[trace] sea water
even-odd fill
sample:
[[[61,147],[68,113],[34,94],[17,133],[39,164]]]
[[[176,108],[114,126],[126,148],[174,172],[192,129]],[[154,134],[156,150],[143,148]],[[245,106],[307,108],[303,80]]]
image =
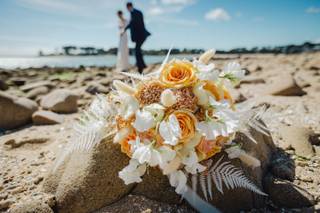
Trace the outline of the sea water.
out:
[[[99,66],[97,67],[106,66],[110,67],[115,66],[117,58],[115,55],[102,55],[100,56],[48,56],[36,57],[38,56],[32,57],[33,56],[25,57],[6,57],[0,56],[0,68],[6,69],[27,68],[40,68],[45,66],[52,67],[69,67],[90,66]],[[163,55],[156,56],[152,56],[146,55],[144,57],[146,64],[160,63],[164,60],[165,56]],[[175,55],[171,57],[183,59],[184,58],[191,59],[195,56],[192,55]],[[135,58],[132,56],[130,56],[130,62],[133,66],[135,63]]]

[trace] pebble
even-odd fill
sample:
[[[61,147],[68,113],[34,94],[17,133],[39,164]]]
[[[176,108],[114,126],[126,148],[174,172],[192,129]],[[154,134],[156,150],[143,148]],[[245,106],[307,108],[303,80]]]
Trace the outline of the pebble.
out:
[[[38,185],[44,178],[41,176],[37,177],[34,181],[34,184]]]
[[[13,200],[8,199],[6,200],[0,201],[0,210],[5,210],[9,208],[14,202]]]
[[[0,200],[4,200],[7,199],[8,195],[7,193],[3,193],[1,194],[0,195]]]
[[[26,191],[26,189],[24,187],[20,186],[18,187],[13,190],[11,190],[11,194],[16,194]]]

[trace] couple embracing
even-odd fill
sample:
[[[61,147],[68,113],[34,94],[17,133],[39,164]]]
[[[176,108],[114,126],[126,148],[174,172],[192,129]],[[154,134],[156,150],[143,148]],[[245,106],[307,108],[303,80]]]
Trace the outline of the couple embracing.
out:
[[[118,11],[119,22],[120,38],[117,57],[117,70],[122,71],[128,70],[129,66],[129,57],[128,40],[126,30],[130,29],[131,39],[136,45],[135,48],[136,65],[138,69],[139,73],[142,73],[144,68],[146,68],[146,65],[144,61],[142,52],[141,47],[146,39],[147,37],[151,35],[146,29],[144,23],[143,16],[142,12],[134,8],[132,3],[128,2],[126,6],[131,15],[130,22],[127,22],[123,15],[122,11]]]

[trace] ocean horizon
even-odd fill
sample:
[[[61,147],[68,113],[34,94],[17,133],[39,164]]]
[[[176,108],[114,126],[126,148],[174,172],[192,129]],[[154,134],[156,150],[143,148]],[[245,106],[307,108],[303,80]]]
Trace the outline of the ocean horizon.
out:
[[[58,67],[75,68],[81,66],[89,67],[90,66],[103,67],[107,66],[108,67],[112,67],[116,65],[117,55],[100,55],[98,56],[40,56],[42,57],[36,56],[27,56],[23,57],[19,56],[0,56],[0,68],[5,69],[15,69],[22,68],[20,69],[30,68],[53,67]],[[144,58],[147,64],[161,63],[164,59],[166,55],[145,55]],[[171,55],[170,58],[173,57],[181,59],[185,58],[188,59],[192,59],[195,55],[186,55],[183,54],[179,55]],[[130,64],[135,65],[135,60],[134,55],[129,57]]]

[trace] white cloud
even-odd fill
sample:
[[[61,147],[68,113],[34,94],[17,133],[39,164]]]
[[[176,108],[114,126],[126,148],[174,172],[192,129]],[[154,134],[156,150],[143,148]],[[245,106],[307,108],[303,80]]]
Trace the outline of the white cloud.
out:
[[[209,20],[218,21],[228,21],[232,18],[231,17],[228,13],[227,11],[222,8],[216,8],[214,9],[213,9],[209,11],[205,14],[205,19]]]
[[[195,0],[161,0],[162,3],[166,5],[184,5],[182,6],[186,5],[189,5],[195,3]]]
[[[149,15],[154,16],[163,15],[161,14],[165,13],[164,9],[160,7],[157,6],[155,7],[150,8],[147,12]]]
[[[306,13],[317,14],[315,13],[320,13],[320,7],[310,7],[306,9]]]
[[[149,6],[147,9],[147,14],[149,14],[151,16],[157,16],[165,14],[173,13],[177,13],[181,11],[188,6],[189,6],[195,3],[197,1],[195,0],[152,0],[149,2]]]

